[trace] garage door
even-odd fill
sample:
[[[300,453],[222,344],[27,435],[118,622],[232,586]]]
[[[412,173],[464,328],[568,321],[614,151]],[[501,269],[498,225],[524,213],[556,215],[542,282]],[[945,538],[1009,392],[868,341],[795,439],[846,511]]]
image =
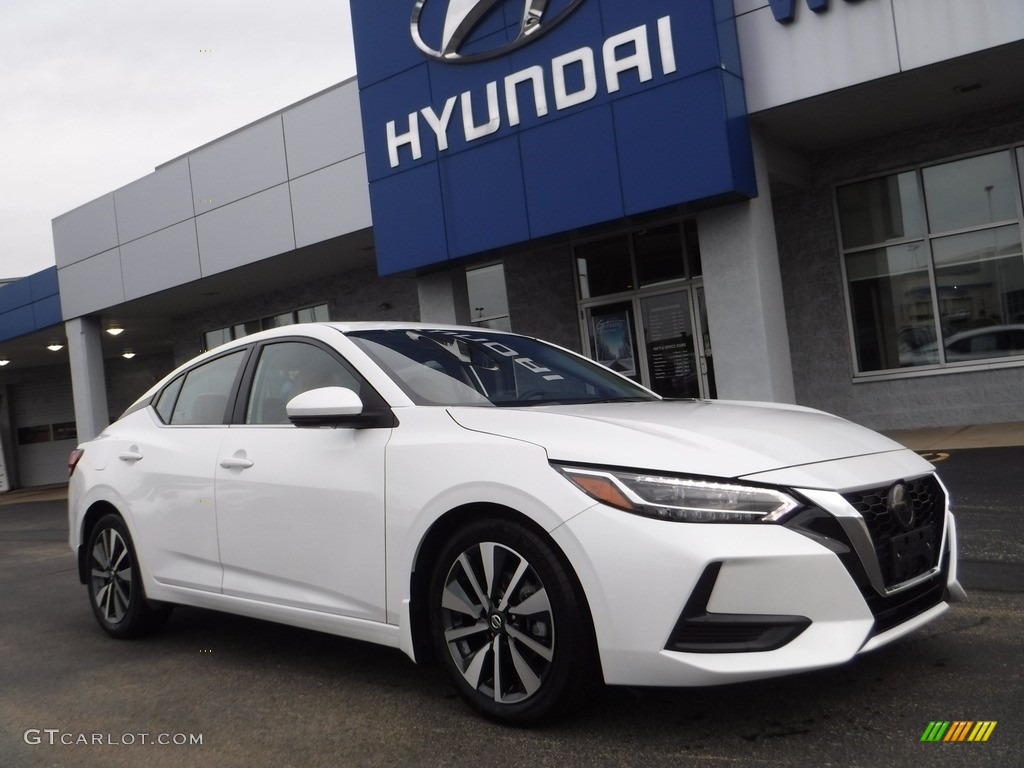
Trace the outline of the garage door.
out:
[[[32,487],[67,482],[67,457],[77,443],[71,382],[69,374],[58,369],[48,369],[45,376],[11,386],[9,391],[13,428],[13,436],[17,458],[17,482],[22,487]]]

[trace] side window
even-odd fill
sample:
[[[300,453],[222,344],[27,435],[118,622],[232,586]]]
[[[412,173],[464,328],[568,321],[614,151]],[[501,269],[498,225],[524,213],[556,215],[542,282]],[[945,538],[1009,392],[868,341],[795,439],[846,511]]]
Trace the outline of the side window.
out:
[[[282,342],[265,346],[260,355],[246,412],[245,424],[289,424],[286,409],[287,402],[302,392],[317,388],[334,386],[352,389],[366,401],[368,393],[355,373],[326,351],[314,345],[300,342]]]
[[[169,424],[174,425],[216,425],[223,424],[229,396],[240,367],[245,358],[244,349],[192,369],[183,377],[180,392],[172,409]],[[176,382],[164,392],[156,408],[163,418],[164,395],[168,395]]]

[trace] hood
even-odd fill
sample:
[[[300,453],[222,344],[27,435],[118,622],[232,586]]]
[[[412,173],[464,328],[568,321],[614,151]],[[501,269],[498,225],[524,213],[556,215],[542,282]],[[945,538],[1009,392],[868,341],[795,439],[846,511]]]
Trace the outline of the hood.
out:
[[[863,455],[906,450],[903,446],[877,433],[840,418],[813,409],[762,403],[718,401],[656,401],[648,402],[547,406],[524,408],[450,408],[451,417],[465,429],[513,438],[542,446],[552,460],[734,478],[757,473]]]

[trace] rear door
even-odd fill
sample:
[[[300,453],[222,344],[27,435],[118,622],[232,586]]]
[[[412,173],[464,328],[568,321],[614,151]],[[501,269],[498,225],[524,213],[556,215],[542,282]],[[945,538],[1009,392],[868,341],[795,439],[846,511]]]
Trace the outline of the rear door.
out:
[[[118,487],[127,502],[141,559],[159,583],[217,592],[221,590],[222,572],[216,525],[214,478],[219,446],[228,430],[227,420],[248,352],[247,348],[220,356],[188,370],[168,384],[145,415],[150,421],[138,418],[136,427],[118,431],[119,447],[113,452]]]

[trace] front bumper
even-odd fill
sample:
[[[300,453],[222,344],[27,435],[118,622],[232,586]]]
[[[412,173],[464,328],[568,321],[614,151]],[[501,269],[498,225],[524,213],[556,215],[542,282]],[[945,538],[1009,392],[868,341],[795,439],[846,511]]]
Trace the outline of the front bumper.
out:
[[[644,518],[597,504],[553,533],[578,570],[591,607],[606,683],[661,686],[698,686],[744,681],[832,666],[905,635],[936,617],[964,593],[956,580],[955,521],[944,504],[940,554],[935,568],[905,586],[880,592],[851,564],[855,560],[834,542],[779,525],[682,524]],[[799,492],[830,516],[855,520],[860,516],[838,492]]]

